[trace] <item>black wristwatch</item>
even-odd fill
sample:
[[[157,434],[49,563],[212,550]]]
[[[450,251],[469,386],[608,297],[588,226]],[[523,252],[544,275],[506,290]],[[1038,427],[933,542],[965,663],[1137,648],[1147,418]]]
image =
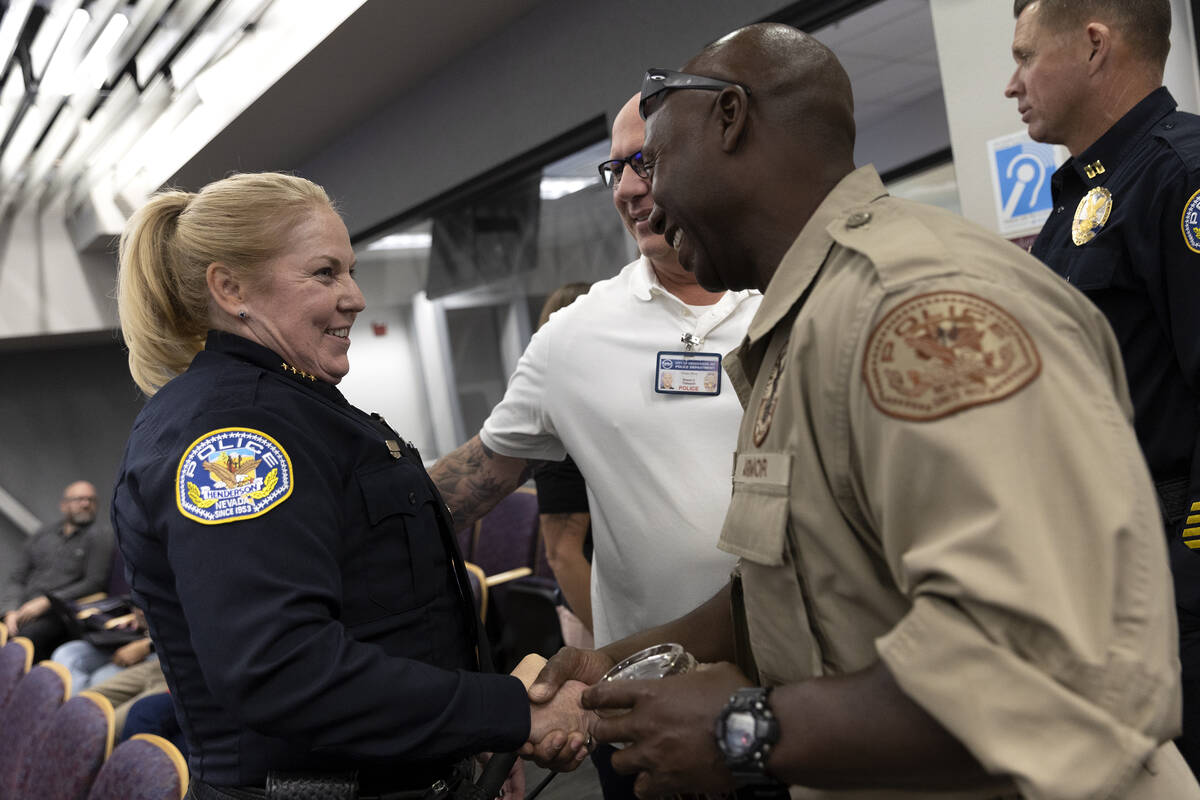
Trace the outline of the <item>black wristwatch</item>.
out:
[[[766,774],[765,765],[780,734],[779,723],[767,703],[771,688],[750,687],[741,689],[734,693],[716,720],[715,735],[716,743],[734,777],[737,787],[778,784],[778,781]]]

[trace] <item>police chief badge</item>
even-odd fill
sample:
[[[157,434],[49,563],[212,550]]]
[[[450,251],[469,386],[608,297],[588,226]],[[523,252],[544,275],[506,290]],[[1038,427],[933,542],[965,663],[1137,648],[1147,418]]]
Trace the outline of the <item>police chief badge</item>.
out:
[[[1112,193],[1104,187],[1094,187],[1083,197],[1077,207],[1072,226],[1072,240],[1076,246],[1081,246],[1091,241],[1100,231],[1107,222],[1111,213],[1113,205]]]
[[[760,447],[768,434],[777,405],[779,383],[783,369],[783,364],[789,343],[785,341],[778,354],[766,382],[753,428],[753,439],[755,447]]]
[[[863,376],[872,402],[881,412],[896,418],[922,422],[939,419],[969,407],[995,402],[1014,394],[1040,375],[1041,360],[1032,338],[1014,317],[996,304],[967,292],[943,291],[913,297],[889,311],[871,332],[864,355]]]
[[[260,516],[289,497],[293,489],[292,466],[288,454],[273,438],[259,431],[246,428],[223,428],[206,433],[189,446],[179,463],[176,479],[176,505],[183,516],[204,524],[214,525]]]
[[[1186,204],[1182,216],[1181,223],[1182,231],[1186,246],[1194,252],[1200,254],[1200,190],[1194,193]]]

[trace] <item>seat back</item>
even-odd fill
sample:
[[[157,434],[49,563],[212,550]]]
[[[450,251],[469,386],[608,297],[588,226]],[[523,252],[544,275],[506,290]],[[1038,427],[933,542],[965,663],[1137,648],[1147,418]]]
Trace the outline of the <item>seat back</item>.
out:
[[[536,565],[536,555],[539,522],[536,490],[522,487],[504,498],[476,524],[470,559],[481,567],[488,576],[523,567],[533,569]]]
[[[34,649],[32,642],[28,638],[17,636],[0,648],[0,713],[1,715],[13,690],[17,684],[31,668]]]
[[[34,752],[41,742],[55,711],[65,702],[70,690],[70,674],[64,666],[46,660],[33,667],[18,683],[0,717],[0,798],[19,798],[17,790],[31,764]]]
[[[92,783],[112,750],[114,733],[114,710],[108,699],[96,692],[84,691],[68,701],[55,711],[18,789],[18,796],[36,798],[40,800],[85,800]]]
[[[86,800],[182,800],[188,786],[188,770],[184,759],[177,748],[164,738],[150,734],[138,734],[118,745],[100,770]]]

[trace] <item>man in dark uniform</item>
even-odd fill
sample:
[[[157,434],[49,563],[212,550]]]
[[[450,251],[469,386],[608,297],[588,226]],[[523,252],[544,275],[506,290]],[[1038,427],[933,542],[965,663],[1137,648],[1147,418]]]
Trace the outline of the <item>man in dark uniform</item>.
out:
[[[1135,429],[1157,487],[1168,536],[1180,629],[1184,700],[1183,735],[1178,744],[1193,770],[1200,773],[1200,337],[1200,117],[1176,110],[1176,101],[1162,84],[1171,24],[1170,0],[1016,0],[1013,55],[1018,66],[1004,93],[1014,99],[1033,140],[1066,145],[1072,157],[1052,176],[1054,209],[1031,252],[1081,290],[1104,311],[1119,340],[1135,410]]]

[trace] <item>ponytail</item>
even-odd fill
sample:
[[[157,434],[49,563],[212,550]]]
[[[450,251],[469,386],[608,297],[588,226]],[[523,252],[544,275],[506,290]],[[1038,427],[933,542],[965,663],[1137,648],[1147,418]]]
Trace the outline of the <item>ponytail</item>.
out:
[[[129,352],[129,367],[133,379],[147,396],[151,396],[171,378],[185,370],[196,353],[202,349],[208,314],[206,277],[204,271],[187,270],[175,241],[179,215],[185,210],[193,195],[185,192],[172,191],[156,195],[129,220],[120,240],[118,282],[118,310],[122,329]]]

